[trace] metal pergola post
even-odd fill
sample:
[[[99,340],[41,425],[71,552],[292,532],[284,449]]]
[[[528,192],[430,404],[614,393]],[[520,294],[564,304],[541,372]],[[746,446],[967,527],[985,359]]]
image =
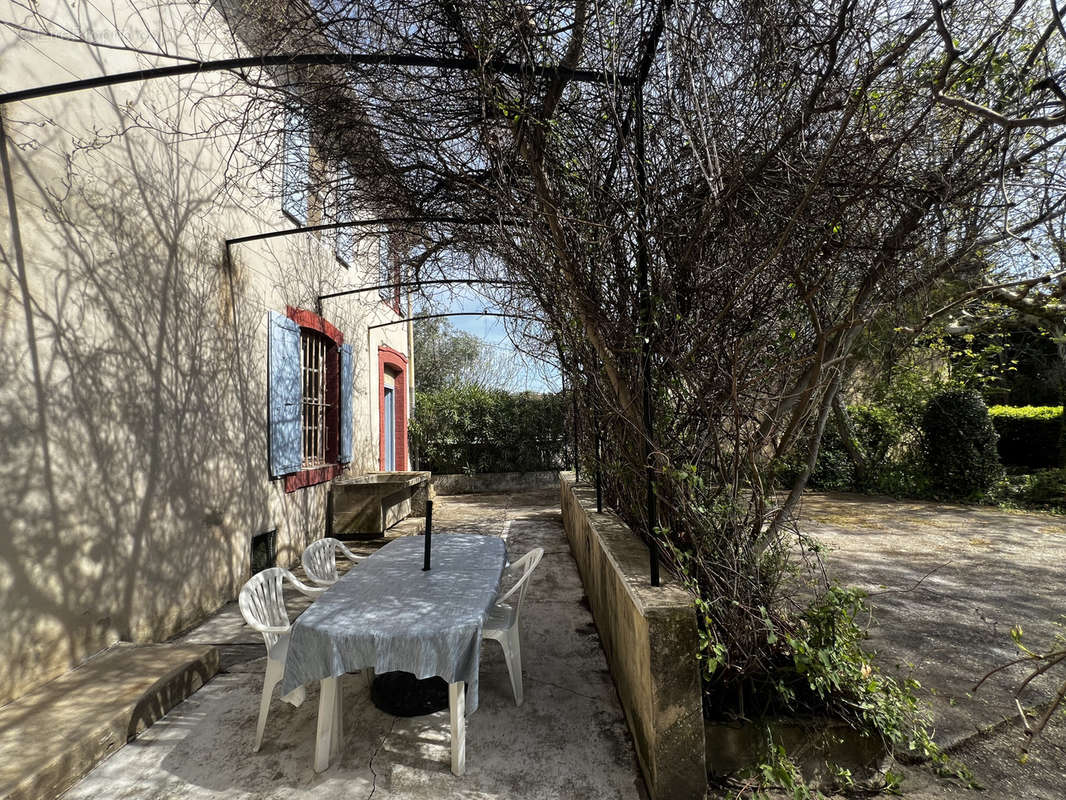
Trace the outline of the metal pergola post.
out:
[[[579,432],[579,407],[577,393],[577,381],[575,378],[571,385],[573,417],[573,444],[574,462],[575,482],[580,482],[580,460],[579,449],[580,445]]]
[[[595,468],[595,479],[596,501],[597,513],[602,513],[603,507],[602,470],[601,462],[602,456],[600,430],[598,420],[594,427]]]
[[[640,82],[636,96],[636,165],[638,189],[638,262],[639,284],[642,381],[647,528],[646,532],[649,551],[650,582],[652,586],[660,586],[659,565],[659,555],[655,531],[658,525],[657,506],[652,459],[653,418],[651,401],[652,395],[653,368],[650,341],[652,333],[652,304],[650,286],[650,261],[647,237],[647,179],[645,159],[645,132],[643,82]]]

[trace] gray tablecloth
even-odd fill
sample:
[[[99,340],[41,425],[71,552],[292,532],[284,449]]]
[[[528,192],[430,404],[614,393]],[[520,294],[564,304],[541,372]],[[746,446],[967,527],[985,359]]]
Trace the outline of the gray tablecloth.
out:
[[[467,686],[467,713],[477,710],[479,658],[483,621],[495,598],[506,561],[505,542],[494,536],[451,534],[432,535],[432,570],[422,572],[424,537],[398,538],[355,566],[311,605],[294,623],[282,683],[283,695],[310,682],[370,667],[379,673],[397,670],[414,673],[419,678],[439,676],[450,682],[465,681]]]

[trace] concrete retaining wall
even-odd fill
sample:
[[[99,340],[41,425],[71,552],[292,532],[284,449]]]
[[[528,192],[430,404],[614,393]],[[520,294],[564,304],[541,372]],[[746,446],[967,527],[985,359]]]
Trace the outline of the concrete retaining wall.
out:
[[[661,587],[650,587],[647,546],[615,515],[595,512],[595,493],[590,487],[573,484],[573,477],[560,475],[564,527],[585,588],[606,655],[633,737],[638,758],[652,800],[701,800],[708,791],[700,679],[696,659],[697,641],[696,619],[690,595],[664,574]]]
[[[434,474],[431,480],[432,487],[437,495],[450,495],[480,493],[501,493],[553,488],[559,485],[559,473],[551,471],[541,472],[520,472],[467,474]]]

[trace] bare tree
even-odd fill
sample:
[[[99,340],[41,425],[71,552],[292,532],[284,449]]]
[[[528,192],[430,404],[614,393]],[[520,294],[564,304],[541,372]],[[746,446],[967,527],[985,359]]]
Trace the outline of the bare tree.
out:
[[[775,652],[768,630],[793,624],[781,585],[791,525],[831,409],[859,337],[873,321],[889,324],[906,308],[927,312],[953,287],[1011,283],[1053,268],[1041,232],[1066,209],[1062,161],[1066,130],[1062,69],[1066,37],[1058,7],[1028,2],[852,0],[722,4],[676,0],[471,3],[449,0],[310,3],[293,0],[242,10],[234,3],[219,3],[244,37],[234,47],[247,54],[379,54],[377,63],[337,60],[237,70],[227,91],[252,97],[258,117],[218,121],[240,130],[238,164],[267,164],[263,131],[276,132],[294,112],[309,120],[320,164],[314,183],[326,222],[358,219],[361,207],[389,209],[389,231],[404,237],[410,275],[472,274],[521,282],[497,293],[499,303],[540,316],[544,329],[530,329],[529,349],[558,348],[603,443],[603,463],[613,507],[639,530],[649,526],[644,477],[651,466],[662,516],[654,534],[699,597],[708,645],[723,653],[711,681],[730,688],[771,667]],[[784,464],[800,446],[798,478],[780,493]],[[988,275],[989,253],[1007,253]]]

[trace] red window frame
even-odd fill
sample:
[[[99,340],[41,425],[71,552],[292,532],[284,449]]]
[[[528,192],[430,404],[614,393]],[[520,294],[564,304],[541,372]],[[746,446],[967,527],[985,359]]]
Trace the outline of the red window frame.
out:
[[[285,476],[285,493],[330,481],[342,472],[343,466],[336,461],[339,456],[339,432],[340,366],[339,349],[345,340],[341,331],[319,315],[311,311],[287,305],[285,315],[301,328],[316,331],[327,339],[326,364],[326,401],[328,405],[325,421],[326,460],[332,462],[320,467],[300,470]]]

